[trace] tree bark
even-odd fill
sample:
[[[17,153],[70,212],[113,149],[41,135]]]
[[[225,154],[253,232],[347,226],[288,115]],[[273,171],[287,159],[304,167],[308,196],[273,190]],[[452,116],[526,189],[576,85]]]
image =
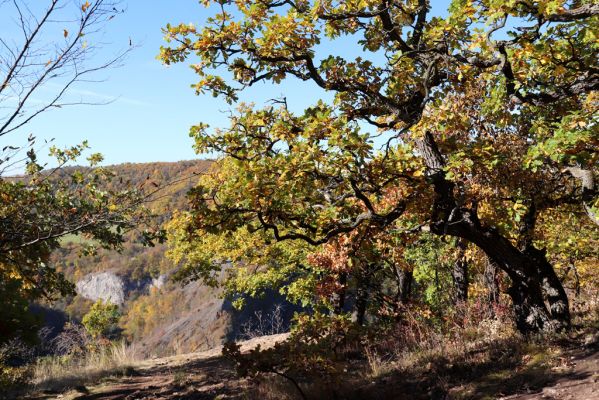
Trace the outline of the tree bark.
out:
[[[410,299],[411,295],[413,278],[413,271],[410,270],[398,269],[397,273],[398,275],[398,297],[399,301],[403,304],[407,303]]]
[[[452,275],[454,286],[454,299],[455,303],[467,301],[468,297],[469,280],[468,277],[468,264],[465,257],[465,253],[467,246],[467,241],[460,238],[457,243],[457,246],[459,250],[458,258],[453,266]]]
[[[499,290],[498,273],[499,268],[495,262],[489,259],[486,265],[483,277],[484,283],[488,291],[487,298],[487,302],[490,304],[498,303],[500,291]]]
[[[528,247],[526,253],[536,262],[543,289],[549,308],[552,317],[558,321],[561,326],[557,328],[569,328],[571,323],[568,298],[561,282],[557,276],[553,267],[548,261],[544,250],[539,250],[533,247]]]
[[[569,324],[569,318],[564,318],[569,312],[563,309],[561,314],[551,314],[544,303],[542,280],[539,272],[541,267],[537,261],[519,250],[506,238],[499,234],[497,230],[481,226],[476,219],[472,218],[468,211],[463,211],[462,222],[456,223],[445,229],[440,225],[431,230],[438,234],[444,233],[454,236],[463,237],[480,247],[512,280],[512,284],[508,291],[513,303],[514,310],[516,317],[516,325],[521,332],[526,333],[566,328]],[[546,274],[551,275],[546,269],[553,269],[549,263],[543,267]],[[555,280],[551,280],[551,284],[556,284]]]
[[[553,268],[546,258],[546,251],[535,248],[533,243],[537,217],[537,205],[534,197],[532,197],[526,214],[523,220],[523,224],[520,229],[519,247],[521,251],[533,261],[537,267],[537,271],[546,300],[549,305],[549,310],[553,318],[561,323],[565,327],[570,327],[570,320],[568,299],[565,291]]]
[[[356,321],[359,326],[364,326],[367,305],[368,299],[368,290],[361,286],[357,288],[356,295],[356,301],[355,305],[356,313]]]
[[[333,311],[335,315],[339,315],[344,312],[345,307],[346,291],[347,291],[346,287],[347,281],[347,274],[342,272],[339,276],[339,282],[341,289],[335,295],[334,293],[333,299],[335,306]]]
[[[358,325],[363,326],[365,322],[366,312],[367,308],[370,289],[370,276],[367,271],[371,271],[371,269],[367,267],[366,271],[363,271],[356,278],[356,292],[355,309],[356,321]]]
[[[595,197],[598,193],[596,187],[594,176],[592,170],[580,168],[581,167],[568,167],[563,171],[570,173],[575,178],[581,182],[582,192],[582,200],[583,206],[590,220],[597,225],[599,225],[599,215],[594,211],[590,205]]]

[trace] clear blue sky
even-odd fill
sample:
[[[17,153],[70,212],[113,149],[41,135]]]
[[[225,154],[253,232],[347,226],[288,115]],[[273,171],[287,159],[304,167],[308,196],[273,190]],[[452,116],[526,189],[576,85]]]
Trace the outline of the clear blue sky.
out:
[[[104,40],[108,42],[107,48],[114,50],[128,47],[129,38],[138,46],[129,56],[122,67],[100,73],[97,77],[105,79],[102,83],[80,84],[72,93],[90,101],[102,101],[113,98],[118,99],[111,104],[99,106],[78,106],[53,110],[44,114],[19,131],[0,139],[0,146],[11,144],[23,145],[27,134],[32,133],[41,139],[55,138],[55,143],[60,146],[72,145],[87,139],[93,151],[104,154],[106,164],[129,162],[172,161],[197,158],[192,148],[192,142],[188,135],[189,126],[199,122],[209,123],[213,127],[226,126],[226,117],[223,112],[232,108],[222,100],[213,98],[209,95],[196,96],[190,86],[197,79],[186,63],[166,68],[155,58],[163,41],[161,29],[166,23],[192,22],[199,27],[211,12],[194,0],[152,1],[129,0],[123,2],[127,12],[113,19],[109,25]],[[243,95],[243,100],[263,105],[268,99],[285,96],[293,109],[302,108],[323,97],[323,92],[312,86],[292,81],[279,85],[258,85]],[[327,43],[323,49],[347,54],[353,48],[342,42],[332,45]],[[435,14],[443,13],[447,7],[448,0],[433,2]],[[0,30],[0,35],[5,35],[8,28],[5,24]],[[48,86],[40,95],[53,89]]]

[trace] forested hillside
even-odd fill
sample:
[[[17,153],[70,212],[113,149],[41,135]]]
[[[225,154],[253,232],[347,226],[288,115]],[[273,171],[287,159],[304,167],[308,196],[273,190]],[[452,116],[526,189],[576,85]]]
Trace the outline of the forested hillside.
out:
[[[243,314],[234,310],[230,302],[224,299],[224,288],[212,288],[199,282],[183,283],[172,279],[180,267],[167,256],[168,244],[145,245],[140,242],[137,231],[132,231],[120,250],[98,249],[91,255],[80,254],[83,246],[88,243],[80,238],[65,237],[61,248],[52,255],[52,263],[67,279],[76,284],[77,294],[46,305],[52,309],[65,312],[65,319],[79,323],[98,298],[119,305],[121,314],[118,324],[122,336],[140,348],[147,356],[204,350],[220,344],[224,339],[241,337],[253,333],[243,331],[251,328],[242,326],[251,320],[255,311],[270,313],[284,299],[273,293],[264,303],[253,301]],[[123,190],[129,188],[141,188],[146,194],[145,204],[153,214],[152,219],[156,227],[161,228],[172,217],[174,212],[189,210],[188,192],[214,163],[210,161],[199,160],[169,163],[124,164],[106,167],[115,177],[103,190]],[[278,330],[283,330],[290,320],[292,309],[281,311]],[[73,167],[61,171],[65,176],[78,169]],[[263,327],[264,332],[271,333],[275,327]],[[61,325],[53,327],[55,334],[60,334]]]
[[[52,255],[52,262],[71,282],[76,283],[88,276],[103,272],[110,272],[123,281],[125,301],[122,305],[124,334],[138,341],[152,331],[150,327],[159,328],[177,319],[182,312],[180,294],[172,293],[180,288],[176,285],[166,281],[173,274],[176,266],[165,256],[167,245],[158,243],[151,247],[140,243],[136,230],[132,231],[120,250],[98,249],[94,254],[82,255],[80,251],[86,239],[64,237],[63,246]],[[145,205],[152,211],[154,223],[159,227],[172,216],[175,210],[183,211],[189,208],[187,193],[200,177],[212,165],[210,161],[199,160],[169,163],[124,164],[106,167],[115,176],[103,190],[123,190],[129,188],[142,189],[146,194]],[[94,301],[81,295],[67,297],[53,305],[67,313],[67,317],[80,322],[84,314],[88,312]],[[152,280],[161,278],[163,292],[158,301],[140,312],[139,307],[144,303],[152,288],[159,290],[152,285]],[[64,169],[63,174],[71,173],[76,167]],[[165,338],[165,353],[171,343]],[[129,313],[130,309],[137,310],[135,315]]]
[[[185,210],[189,208],[187,193],[194,185],[202,174],[210,167],[211,162],[202,160],[169,163],[124,164],[106,167],[115,177],[105,185],[104,190],[124,190],[132,188],[142,189],[145,197],[143,204],[150,209],[158,225],[162,224],[170,218],[175,210]],[[114,251],[99,251],[97,255],[90,257],[81,257],[71,249],[80,244],[81,240],[67,237],[62,240],[66,247],[58,251],[55,256],[55,264],[70,277],[77,280],[87,273],[108,270],[113,270],[127,276],[132,276],[136,278],[156,276],[173,268],[163,265],[161,270],[161,261],[165,246],[145,247],[138,242],[134,236],[130,236],[128,241],[124,242],[122,253]],[[77,167],[66,169],[62,173],[67,174]],[[125,258],[131,262],[124,263]]]

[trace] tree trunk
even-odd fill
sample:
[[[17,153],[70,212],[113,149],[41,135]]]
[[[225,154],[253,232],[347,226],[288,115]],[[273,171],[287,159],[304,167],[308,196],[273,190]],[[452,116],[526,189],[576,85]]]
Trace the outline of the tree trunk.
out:
[[[366,312],[367,308],[370,289],[370,276],[369,271],[375,270],[373,266],[372,266],[364,271],[364,269],[356,278],[356,288],[355,311],[355,315],[356,321],[358,325],[363,326],[365,322]]]
[[[347,275],[346,273],[341,273],[339,276],[339,283],[341,288],[338,292],[333,295],[333,302],[336,304],[333,311],[335,315],[339,315],[344,312],[345,306],[346,293]]]
[[[566,328],[570,327],[571,322],[569,310],[569,303],[567,295],[560,280],[557,276],[554,269],[547,260],[546,255],[544,251],[529,247],[526,251],[536,262],[544,293],[552,316],[559,324],[557,328]]]
[[[408,302],[411,296],[412,285],[413,279],[413,271],[410,270],[398,269],[397,273],[398,275],[398,298],[400,302],[404,304]]]
[[[570,320],[568,299],[565,291],[553,268],[546,258],[546,251],[535,248],[533,242],[537,216],[537,205],[533,196],[529,202],[528,210],[523,220],[523,224],[520,229],[519,247],[523,254],[529,257],[536,265],[538,275],[541,281],[541,285],[547,301],[552,318],[558,322],[558,328],[562,327],[566,328],[570,326]]]
[[[499,302],[499,295],[500,293],[499,288],[498,275],[499,269],[496,263],[489,259],[487,262],[484,273],[483,278],[484,283],[488,291],[487,297],[487,301],[490,305]]]
[[[363,326],[365,321],[366,310],[368,299],[368,291],[364,288],[360,286],[356,291],[356,301],[355,305],[356,315],[356,321],[359,326]]]
[[[458,258],[453,266],[452,272],[452,276],[454,284],[454,299],[455,303],[467,301],[468,297],[468,289],[469,285],[468,276],[468,264],[465,257],[465,253],[467,246],[467,241],[463,239],[458,239],[457,246],[459,250]]]
[[[512,285],[508,291],[512,299],[518,329],[524,333],[565,328],[569,326],[569,313],[566,296],[562,296],[563,288],[545,257],[539,258],[534,251],[526,253],[517,248],[495,228],[482,225],[478,217],[475,203],[469,208],[458,202],[454,194],[457,185],[446,179],[444,170],[445,162],[437,146],[431,133],[427,132],[423,138],[416,143],[426,164],[428,176],[436,194],[431,215],[433,222],[430,226],[431,232],[440,235],[449,235],[470,241],[483,250],[512,280]],[[546,307],[543,296],[543,289],[550,289],[548,296],[551,312]],[[530,254],[536,254],[532,258]]]
[[[514,310],[516,317],[516,325],[521,332],[525,333],[566,328],[569,324],[569,311],[562,308],[562,314],[551,313],[546,307],[543,296],[543,280],[540,273],[541,268],[537,260],[517,249],[508,239],[501,235],[494,229],[485,228],[479,225],[477,220],[472,218],[468,211],[464,211],[462,218],[463,222],[451,225],[447,230],[447,234],[463,237],[480,247],[499,267],[506,272],[512,281],[512,284],[508,291],[513,303]],[[553,271],[548,262],[543,268],[544,273],[549,276],[548,268]],[[551,284],[556,285],[555,281],[551,279]],[[439,232],[440,226],[433,231]],[[558,279],[557,284],[561,285]]]
[[[555,329],[556,324],[554,324],[543,300],[542,289],[537,279],[532,278],[518,279],[520,278],[512,279],[512,284],[508,290],[508,293],[512,300],[513,308],[516,318],[516,325],[519,331],[526,334],[536,332]]]

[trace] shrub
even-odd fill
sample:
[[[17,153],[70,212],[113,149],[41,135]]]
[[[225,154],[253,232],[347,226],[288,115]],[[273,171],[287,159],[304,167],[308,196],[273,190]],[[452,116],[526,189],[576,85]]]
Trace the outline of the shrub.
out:
[[[93,304],[89,312],[83,317],[82,322],[83,325],[90,335],[95,338],[104,337],[114,330],[118,322],[121,315],[117,305],[109,303],[105,303],[101,300],[99,300]]]

